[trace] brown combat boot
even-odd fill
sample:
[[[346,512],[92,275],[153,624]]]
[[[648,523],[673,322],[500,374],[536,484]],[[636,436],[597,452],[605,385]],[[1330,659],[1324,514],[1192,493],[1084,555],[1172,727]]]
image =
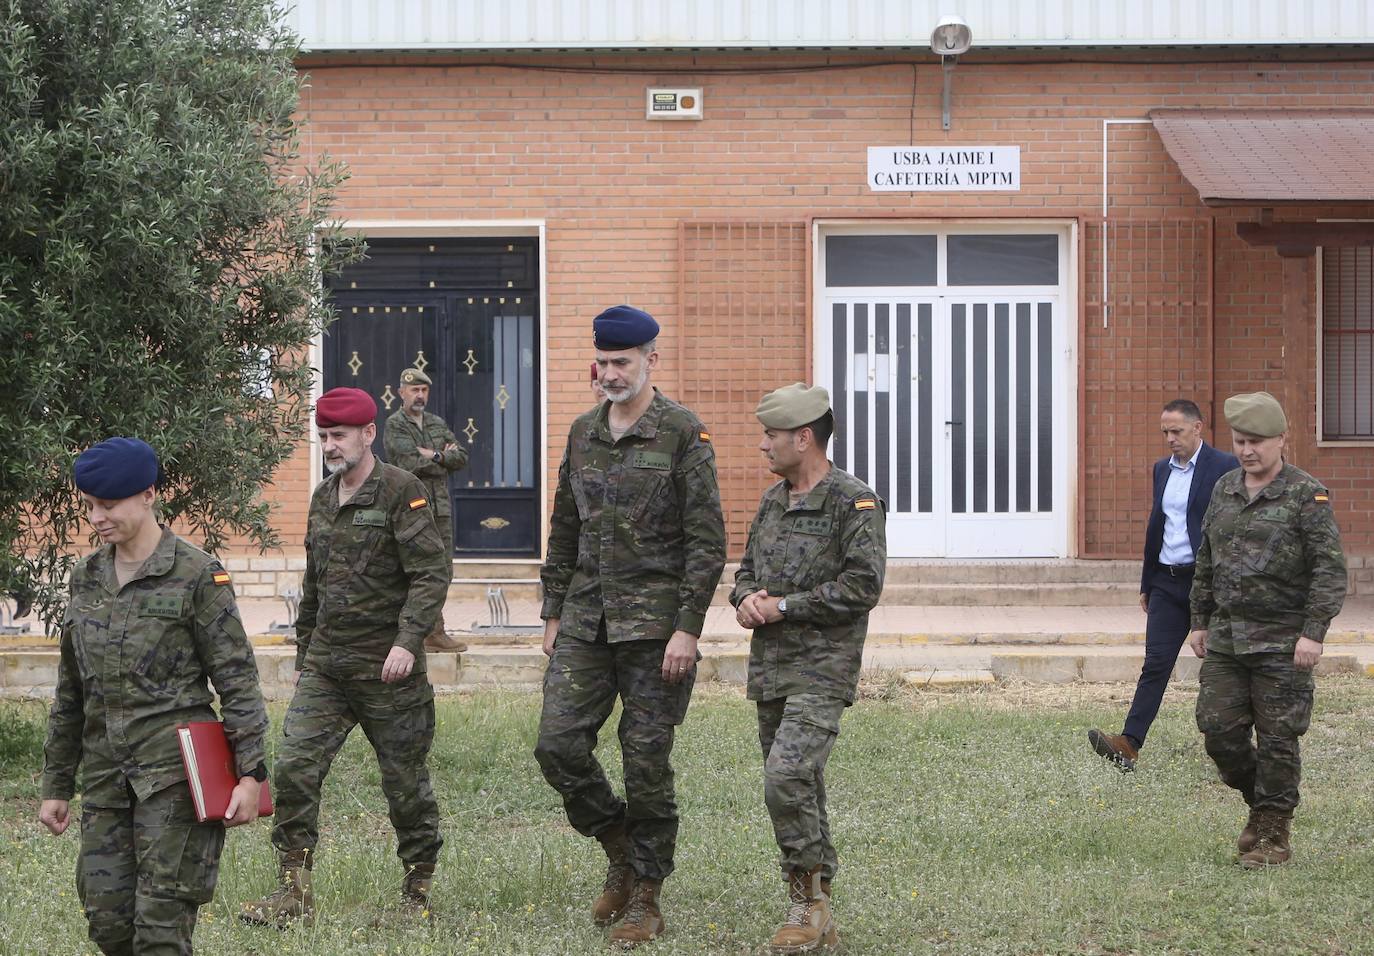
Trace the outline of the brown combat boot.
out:
[[[631,899],[635,875],[630,862],[628,841],[625,829],[622,824],[597,836],[608,859],[607,870],[602,892],[594,903],[592,913],[596,925],[605,926],[615,923],[624,913]]]
[[[402,886],[400,904],[403,914],[429,920],[433,918],[430,900],[435,870],[435,863],[416,863],[408,866]]]
[[[610,942],[613,947],[631,949],[661,936],[667,929],[658,904],[662,881],[637,878],[623,920],[611,933]]]
[[[283,929],[298,920],[307,926],[313,923],[314,915],[312,885],[313,853],[307,849],[289,851],[281,855],[279,867],[279,884],[276,890],[262,898],[241,904],[240,918],[247,923]]]
[[[829,895],[823,890],[819,865],[809,871],[794,870],[787,875],[790,901],[786,918],[769,943],[770,953],[779,954],[805,953],[838,944],[838,935],[829,904]]]
[[[1290,812],[1274,811],[1258,811],[1258,839],[1253,848],[1240,856],[1238,863],[1246,869],[1256,869],[1284,864],[1292,857],[1289,842]]]
[[[1259,839],[1258,823],[1261,812],[1252,807],[1249,811],[1247,821],[1237,840],[1238,854],[1242,855],[1252,851]]]
[[[424,640],[424,648],[429,650],[460,653],[467,650],[467,644],[449,636],[446,631],[442,611],[433,630]]]

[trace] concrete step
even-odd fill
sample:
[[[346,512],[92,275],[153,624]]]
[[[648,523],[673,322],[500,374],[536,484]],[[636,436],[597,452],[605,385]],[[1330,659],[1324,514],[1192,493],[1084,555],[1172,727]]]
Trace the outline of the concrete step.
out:
[[[1098,683],[1133,682],[1139,677],[1144,654],[1081,655],[1038,653],[991,654],[989,671],[997,681],[1020,680],[1035,683],[1070,683],[1080,681]],[[1342,674],[1357,674],[1365,672],[1356,654],[1325,653],[1314,671],[1319,676]],[[1173,672],[1173,680],[1198,681],[1202,661],[1185,652],[1178,659]]]
[[[536,577],[529,578],[455,578],[450,584],[447,594],[447,600],[453,602],[486,602],[489,588],[499,587],[508,604],[519,601],[535,602],[542,600],[540,580]]]
[[[880,604],[887,606],[929,606],[950,607],[1013,606],[1060,607],[1075,606],[1098,607],[1127,607],[1138,605],[1139,583],[1109,582],[1053,582],[1041,584],[1012,583],[926,584],[895,582],[888,580],[885,584]],[[732,587],[721,583],[713,598],[713,606],[727,606]]]
[[[888,562],[885,580],[888,585],[1065,584],[1126,584],[1139,587],[1140,561],[1063,559],[979,560],[936,559],[893,559]],[[721,582],[732,585],[738,562],[730,562],[725,569]]]

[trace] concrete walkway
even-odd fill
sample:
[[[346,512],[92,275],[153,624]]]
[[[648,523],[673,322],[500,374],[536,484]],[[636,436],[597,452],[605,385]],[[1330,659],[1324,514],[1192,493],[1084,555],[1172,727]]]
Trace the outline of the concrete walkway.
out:
[[[896,675],[914,686],[941,687],[991,683],[1001,680],[1134,682],[1142,662],[1145,617],[1138,608],[1009,606],[966,607],[887,606],[873,611],[863,662],[870,674]],[[483,629],[489,617],[485,601],[451,601],[445,609],[446,623],[470,645],[465,653],[430,653],[428,663],[431,679],[440,689],[453,690],[490,686],[535,688],[542,678],[544,659],[540,649],[539,605],[533,601],[511,602],[509,629]],[[36,633],[0,637],[0,696],[50,697],[56,679],[57,643]],[[271,630],[286,615],[281,601],[246,599],[239,604],[248,632],[253,635],[266,694],[273,698],[289,697],[295,654],[288,635]],[[1362,672],[1374,677],[1374,600],[1351,600],[1332,626],[1321,668],[1324,672]],[[709,612],[701,646],[703,659],[698,679],[742,683],[746,674],[749,634],[735,624],[732,608],[716,607]],[[1182,679],[1195,679],[1199,662],[1185,648],[1175,673]]]

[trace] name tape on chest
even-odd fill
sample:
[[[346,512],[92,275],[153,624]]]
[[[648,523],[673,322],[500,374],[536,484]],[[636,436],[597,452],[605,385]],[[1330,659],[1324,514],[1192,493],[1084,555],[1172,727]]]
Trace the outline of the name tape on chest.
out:
[[[386,514],[384,511],[372,509],[366,509],[355,512],[352,523],[355,526],[384,527],[386,524]]]
[[[151,617],[175,619],[181,617],[183,606],[183,596],[179,594],[153,594],[144,599],[142,609],[144,614]]]
[[[212,581],[217,585],[223,586],[231,584],[231,575],[226,571],[220,570],[212,573]]]
[[[801,534],[822,536],[831,534],[833,526],[832,518],[828,516],[800,516],[793,519],[792,526],[793,531]]]
[[[638,450],[630,461],[631,467],[665,471],[670,470],[672,466],[672,457],[669,453],[646,450]]]
[[[408,503],[408,507],[412,511],[427,507],[428,503],[426,498],[421,497],[413,499]]]

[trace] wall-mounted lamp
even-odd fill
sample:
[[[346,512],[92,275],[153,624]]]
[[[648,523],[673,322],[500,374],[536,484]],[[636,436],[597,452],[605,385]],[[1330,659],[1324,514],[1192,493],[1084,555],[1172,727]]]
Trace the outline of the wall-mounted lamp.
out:
[[[942,102],[942,126],[947,132],[951,127],[950,106],[951,100],[952,75],[959,55],[968,51],[972,43],[972,34],[967,22],[957,15],[946,15],[941,18],[932,32],[930,44],[932,51],[942,58],[943,79]]]

